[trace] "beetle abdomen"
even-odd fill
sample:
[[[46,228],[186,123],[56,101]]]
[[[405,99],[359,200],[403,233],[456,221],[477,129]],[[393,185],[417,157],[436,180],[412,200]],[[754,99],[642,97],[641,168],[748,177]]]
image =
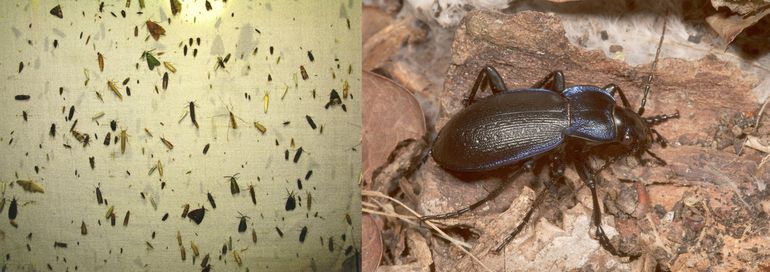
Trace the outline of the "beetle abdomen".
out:
[[[510,165],[520,161],[549,151],[564,141],[564,131],[569,125],[566,101],[560,94],[546,90],[536,89],[525,89],[509,91],[479,100],[456,115],[444,126],[438,136],[432,150],[432,156],[437,163],[446,169],[465,172],[490,170]]]

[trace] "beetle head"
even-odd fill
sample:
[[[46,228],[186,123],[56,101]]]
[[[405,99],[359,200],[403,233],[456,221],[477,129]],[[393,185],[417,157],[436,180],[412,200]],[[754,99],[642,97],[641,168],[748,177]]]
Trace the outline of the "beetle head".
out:
[[[617,141],[628,150],[635,154],[639,154],[646,151],[651,147],[653,140],[653,133],[648,122],[635,112],[629,109],[621,107],[616,107],[614,116],[614,120],[617,131]]]

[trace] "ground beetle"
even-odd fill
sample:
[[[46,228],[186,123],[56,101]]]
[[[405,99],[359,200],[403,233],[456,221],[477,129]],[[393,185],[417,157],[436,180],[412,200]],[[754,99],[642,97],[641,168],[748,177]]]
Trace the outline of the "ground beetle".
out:
[[[655,142],[665,147],[665,139],[651,127],[666,120],[679,117],[679,113],[649,117],[642,116],[665,32],[665,22],[664,30],[661,36],[650,76],[648,76],[640,108],[634,112],[620,87],[612,84],[603,87],[580,85],[566,88],[562,71],[554,71],[531,88],[521,89],[508,89],[497,71],[491,66],[484,67],[477,77],[468,97],[464,101],[465,108],[450,119],[440,131],[431,149],[432,158],[443,168],[452,172],[485,172],[505,168],[513,169],[506,182],[482,200],[463,209],[445,214],[425,216],[421,220],[449,218],[470,211],[496,196],[517,176],[524,171],[529,171],[538,165],[550,165],[550,183],[563,181],[565,165],[572,164],[582,180],[591,190],[593,205],[593,223],[596,227],[596,235],[601,245],[613,255],[628,256],[616,250],[601,227],[601,212],[597,195],[595,177],[598,171],[591,168],[587,159],[593,156],[602,156],[610,158],[600,171],[618,159],[631,155],[645,163],[641,156],[646,152],[659,163],[665,165],[664,161],[648,150]],[[523,221],[516,229],[495,251],[501,250],[525,225],[532,213],[534,207],[526,215]],[[475,101],[475,94],[488,88],[492,90],[493,95]],[[621,98],[622,106],[616,104],[615,93]]]

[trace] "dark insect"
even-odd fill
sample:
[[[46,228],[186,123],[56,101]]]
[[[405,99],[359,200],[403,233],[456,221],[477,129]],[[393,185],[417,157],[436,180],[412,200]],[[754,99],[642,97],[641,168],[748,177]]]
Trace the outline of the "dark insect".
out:
[[[228,179],[229,179],[230,183],[230,187],[231,193],[232,195],[239,194],[240,192],[240,188],[238,184],[237,183],[237,176],[240,174],[238,173],[235,174],[231,176],[223,176]]]
[[[104,68],[104,59],[103,55],[99,52],[97,52],[97,57],[99,69],[103,72]]]
[[[25,122],[28,121],[28,113],[26,111],[22,111],[22,115],[23,119]]]
[[[208,266],[209,256],[209,254],[206,254],[203,258],[201,262],[201,267],[209,267],[211,266]]]
[[[334,242],[333,237],[329,237],[328,242],[328,248],[330,252],[333,252],[334,250]]]
[[[300,68],[301,75],[303,80],[307,80],[309,77],[304,67],[304,66],[301,65]]]
[[[314,62],[314,56],[311,51],[307,51],[307,53],[308,57],[311,62]]]
[[[95,157],[89,157],[89,161],[90,167],[93,169],[91,170],[95,169]]]
[[[665,32],[665,22],[664,28],[638,110],[633,110],[622,90],[612,83],[604,87],[581,85],[566,88],[563,74],[559,71],[553,72],[531,88],[521,89],[508,89],[494,67],[487,66],[480,72],[464,104],[465,108],[451,118],[440,131],[430,152],[435,162],[448,171],[457,173],[484,172],[510,167],[514,169],[504,183],[482,200],[463,209],[445,214],[427,216],[420,219],[440,219],[459,215],[475,208],[498,195],[506,186],[523,172],[542,168],[550,165],[550,184],[563,184],[565,165],[573,164],[582,181],[591,191],[593,206],[592,220],[596,228],[596,235],[602,247],[615,256],[630,256],[615,249],[601,226],[601,211],[597,194],[597,173],[621,158],[632,156],[644,164],[649,160],[641,158],[646,152],[659,164],[666,165],[664,161],[649,150],[654,143],[666,146],[666,140],[651,127],[672,118],[678,118],[679,114],[642,117]],[[518,227],[494,250],[499,252],[525,225],[534,210],[533,206]],[[591,157],[607,158],[605,165],[598,170],[592,169],[589,163]],[[485,90],[489,86],[493,95],[474,101],[477,92]],[[615,93],[619,95],[622,105],[616,105]],[[534,203],[539,203],[541,192]]]
[[[206,144],[204,147],[203,152],[204,155],[207,154],[208,150],[209,150],[210,144]]]
[[[127,211],[124,217],[123,226],[127,226],[129,222],[130,215],[130,211]]]
[[[245,232],[247,228],[247,226],[246,219],[250,217],[244,215],[239,212],[240,216],[240,220],[238,228],[238,232],[241,233]]]
[[[18,204],[16,199],[14,198],[13,198],[10,204],[8,212],[8,217],[10,221],[15,220],[16,216],[17,218],[18,210]]]
[[[163,90],[166,90],[168,86],[168,72],[164,72],[164,74],[162,80],[162,86]]]
[[[50,128],[49,134],[51,137],[55,137],[56,133],[56,128],[55,124],[52,124]]]
[[[20,101],[25,101],[30,99],[30,96],[28,95],[16,95],[15,98],[15,100]]]
[[[301,231],[300,235],[299,236],[299,242],[304,243],[307,233],[308,230],[306,226],[304,226]]]
[[[287,211],[291,211],[295,209],[296,207],[296,201],[295,196],[293,192],[289,192],[289,196],[287,198],[285,205],[285,210]]]
[[[301,189],[303,188],[301,179],[297,179],[297,185],[299,190],[303,190]]]
[[[66,243],[60,242],[56,242],[55,240],[54,247],[55,248],[67,248],[68,244]]]
[[[205,208],[201,207],[201,208],[190,211],[187,215],[187,217],[197,224],[199,224],[203,221],[205,214]]]
[[[205,7],[207,11],[209,11],[213,8],[212,7],[209,1],[207,1],[209,0],[205,1]]]
[[[208,191],[207,196],[208,200],[210,203],[213,209],[216,209],[216,204],[214,199],[211,193],[209,192]]]
[[[308,115],[306,115],[306,119],[311,128],[315,130],[317,127],[313,119]]]
[[[279,229],[281,228],[275,227],[276,230],[278,234],[282,239],[283,236],[283,232]]]
[[[255,191],[253,185],[250,185],[249,188],[250,196],[252,201],[255,206],[256,204]]]
[[[182,218],[187,217],[189,210],[190,206],[189,204],[185,204],[184,206],[183,204],[183,212],[181,216]]]
[[[24,63],[22,62],[20,62],[19,65],[18,73],[21,73],[24,67]]]
[[[104,136],[104,140],[103,144],[106,146],[109,146],[111,138],[111,133],[109,132],[108,131],[105,137]]]
[[[87,235],[87,227],[85,223],[83,222],[85,221],[81,221],[81,234],[83,235]]]
[[[339,105],[343,102],[342,101],[339,95],[339,94],[336,90],[332,89],[331,93],[330,91],[330,95],[329,102],[325,105],[325,109],[327,109],[331,106]]]
[[[310,170],[306,173],[305,178],[306,181],[312,176],[313,172],[314,171]]]
[[[58,48],[58,43],[59,45],[58,40],[59,39],[55,39],[53,43],[54,48]]]
[[[55,16],[61,19],[63,19],[63,13],[61,9],[60,5],[58,5],[56,6],[50,10],[50,14]]]
[[[195,108],[195,106],[193,102],[189,102],[189,109],[191,120],[195,127],[198,128],[199,128],[199,126],[196,119]],[[205,155],[205,152],[204,153]]]
[[[299,160],[303,151],[303,148],[301,147],[299,147],[296,152],[294,157],[293,160],[294,163],[298,163]]]
[[[103,204],[103,200],[102,193],[100,189],[100,187],[96,187],[96,195],[97,201],[99,205]]]
[[[162,216],[162,221],[166,221],[168,219],[169,215],[169,213],[165,213],[163,217]]]
[[[116,215],[113,213],[111,213],[109,217],[111,225],[111,226],[115,226],[116,222]]]
[[[73,116],[74,118],[75,109],[74,105],[72,106],[71,106],[68,113],[68,117],[67,120],[72,120]]]
[[[252,239],[253,243],[255,243],[256,245],[257,241],[257,235],[255,230],[253,228],[252,231]]]

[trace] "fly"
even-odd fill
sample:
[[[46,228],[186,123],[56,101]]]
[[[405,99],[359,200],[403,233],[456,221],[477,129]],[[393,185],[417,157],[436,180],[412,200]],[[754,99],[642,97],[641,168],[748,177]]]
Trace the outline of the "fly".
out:
[[[8,216],[9,220],[14,221],[18,214],[18,203],[14,196],[11,202],[9,208],[8,212]]]
[[[103,200],[102,193],[100,189],[100,187],[96,187],[96,194],[97,202],[99,205],[103,204]]]
[[[303,150],[303,149],[301,146],[296,152],[294,157],[293,160],[294,163],[298,163],[299,160],[302,154]]]
[[[307,226],[304,226],[301,231],[299,237],[299,241],[300,243],[304,243],[307,234],[308,228],[307,230]]]
[[[84,221],[81,221],[81,235],[87,235],[87,227]]]
[[[209,150],[210,144],[206,144],[204,147],[203,152],[204,155],[207,154],[208,150]]]

